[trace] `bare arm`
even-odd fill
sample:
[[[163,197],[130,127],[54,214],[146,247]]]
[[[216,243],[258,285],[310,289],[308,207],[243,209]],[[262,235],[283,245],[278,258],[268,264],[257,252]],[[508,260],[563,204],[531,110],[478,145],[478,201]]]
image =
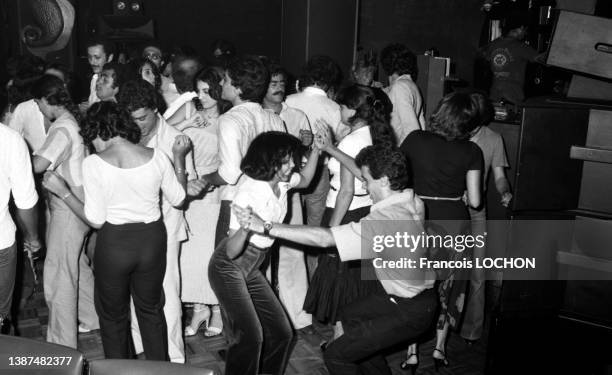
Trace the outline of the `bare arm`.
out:
[[[505,174],[504,167],[493,167],[493,173],[495,181],[495,186],[501,197],[501,203],[504,207],[508,207],[509,202],[512,198],[512,192],[511,194],[509,183]]]
[[[219,186],[228,184],[218,173],[217,171],[214,172],[200,177],[200,179],[201,179],[212,185]]]
[[[481,170],[469,170],[466,174],[467,195],[468,199],[468,203],[472,208],[477,209],[481,204]]]
[[[34,172],[34,173],[39,174],[45,172],[51,164],[51,161],[48,160],[40,156],[36,155],[34,155],[32,161],[32,165]]]
[[[349,209],[351,203],[354,195],[354,175],[342,164],[340,172],[341,185],[338,192],[329,226],[335,226],[339,225]]]
[[[24,237],[25,242],[31,242],[38,241],[38,209],[36,204],[32,208],[26,209],[17,209],[16,212],[18,226],[22,230]]]
[[[298,189],[305,188],[309,186],[316,171],[320,154],[320,150],[318,148],[314,148],[309,155],[308,160],[304,168],[300,171],[301,179],[299,183],[295,188]]]
[[[68,206],[80,219],[91,227],[98,229],[104,224],[91,223],[87,218],[84,211],[84,203],[72,192],[63,179],[53,172],[48,172],[44,175],[43,186],[48,190],[63,200]]]

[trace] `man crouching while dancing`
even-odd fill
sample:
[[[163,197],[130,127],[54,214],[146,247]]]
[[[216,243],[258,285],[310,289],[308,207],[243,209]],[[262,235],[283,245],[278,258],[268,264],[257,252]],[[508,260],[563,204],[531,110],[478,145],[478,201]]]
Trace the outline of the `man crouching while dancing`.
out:
[[[416,235],[423,234],[424,204],[411,189],[407,189],[409,178],[405,157],[398,151],[388,146],[370,146],[363,149],[354,160],[347,156],[339,160],[357,176],[361,178],[374,203],[369,214],[358,222],[328,228],[265,222],[248,207],[232,206],[243,228],[255,233],[288,240],[305,245],[325,248],[336,247],[341,261],[377,258],[394,261],[403,258],[417,259],[425,256],[425,248],[411,248],[391,247],[377,253],[363,244],[371,243],[371,235],[385,233],[393,222],[401,221],[401,230]],[[329,344],[324,353],[325,362],[330,374],[391,374],[385,359],[388,349],[401,342],[412,342],[431,326],[437,306],[437,300],[433,287],[435,276],[426,270],[406,268],[375,268],[376,276],[386,291],[386,295],[371,295],[342,308],[341,317],[344,334]]]

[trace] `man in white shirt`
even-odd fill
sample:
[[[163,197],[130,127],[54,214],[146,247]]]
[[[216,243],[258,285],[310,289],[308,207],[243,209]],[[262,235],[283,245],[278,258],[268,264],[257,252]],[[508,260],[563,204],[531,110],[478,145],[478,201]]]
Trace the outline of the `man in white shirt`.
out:
[[[209,183],[217,186],[224,185],[221,190],[221,205],[215,240],[216,245],[228,235],[230,214],[230,204],[237,190],[237,184],[241,181],[242,173],[240,166],[242,160],[252,140],[259,134],[269,131],[286,131],[283,122],[279,116],[272,112],[264,110],[260,104],[268,86],[269,75],[266,68],[259,58],[254,56],[246,56],[229,61],[222,84],[222,99],[229,101],[233,106],[230,110],[219,117],[219,158],[220,164],[217,171],[201,177]]]
[[[40,247],[37,224],[38,220],[36,204],[38,200],[33,178],[30,157],[26,144],[20,135],[0,122],[0,332],[5,333],[2,329],[5,321],[10,315],[11,305],[16,274],[17,254],[17,246],[15,242],[15,225],[10,215],[8,204],[11,193],[17,208],[16,213],[19,218],[18,222],[23,232],[24,244],[24,250],[31,251],[37,251]]]
[[[337,142],[351,130],[341,122],[340,106],[327,96],[327,91],[337,83],[341,74],[338,65],[328,56],[314,56],[309,60],[299,81],[299,85],[304,88],[301,92],[287,96],[286,102],[287,106],[299,109],[305,113],[312,127],[318,119],[323,119],[329,126]],[[307,224],[317,226],[321,224],[326,204],[327,195],[330,188],[329,181],[329,172],[326,166],[321,162],[312,183],[303,196],[306,209]],[[317,265],[317,255],[307,254],[307,260],[309,277],[312,278]]]
[[[160,150],[165,153],[173,163],[176,174],[181,184],[186,185],[188,179],[198,181],[191,152],[184,157],[178,152],[174,152],[174,144],[186,138],[182,133],[169,125],[158,112],[155,88],[144,80],[126,82],[118,96],[118,102],[129,111],[133,120],[140,128],[142,133],[140,144]],[[182,307],[180,297],[180,278],[179,263],[180,243],[187,239],[186,226],[182,209],[173,207],[167,200],[162,199],[162,212],[167,232],[167,252],[166,271],[163,283],[165,298],[164,312],[167,324],[169,357],[172,362],[185,363],[185,358],[182,324]],[[132,333],[135,348],[138,353],[143,351],[141,338],[133,309],[132,310]],[[199,191],[191,193],[196,195]]]
[[[381,53],[381,63],[384,70],[389,77],[389,85],[385,90],[389,97],[393,105],[393,110],[391,114],[391,125],[395,133],[398,146],[402,144],[407,135],[414,130],[421,129],[425,129],[424,104],[418,88],[414,80],[417,74],[417,60],[415,55],[405,46],[401,44],[391,44],[384,48]]]
[[[308,275],[303,252],[293,247],[286,241],[281,241],[279,245],[277,277],[278,283],[279,297],[285,308],[295,328],[299,329],[312,325],[312,316],[303,310],[304,301],[308,287]],[[288,133],[301,139],[304,146],[311,146],[313,137],[308,118],[301,110],[287,106],[284,102],[287,74],[283,68],[275,64],[269,64],[268,69],[271,77],[268,89],[262,103],[264,108],[279,115],[285,124]],[[288,223],[295,224],[303,224],[303,215],[300,193],[295,191],[289,194],[289,201],[291,216]]]
[[[92,74],[89,86],[89,95],[87,101],[80,104],[80,109],[84,112],[92,104],[100,100],[96,93],[96,84],[100,74],[102,71],[105,64],[110,62],[113,60],[114,52],[114,46],[109,41],[102,39],[92,39],[87,44],[87,52],[88,62],[92,70]]]

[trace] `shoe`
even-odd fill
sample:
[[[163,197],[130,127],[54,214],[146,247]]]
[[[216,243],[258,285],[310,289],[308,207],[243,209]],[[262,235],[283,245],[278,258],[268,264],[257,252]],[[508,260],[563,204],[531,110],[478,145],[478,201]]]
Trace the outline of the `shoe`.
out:
[[[215,305],[212,309],[212,315],[211,313],[210,323],[207,328],[205,332],[205,337],[211,337],[216,336],[221,334],[223,327],[223,323],[221,315],[221,311],[219,305]]]
[[[434,362],[435,370],[437,373],[440,367],[445,367],[449,366],[449,362],[446,358],[446,354],[441,350],[436,348],[432,354]],[[435,354],[437,352],[441,353],[441,357],[436,357]]]
[[[416,370],[418,366],[418,357],[416,353],[410,353],[409,355],[408,353],[406,360],[405,360],[400,364],[400,368],[403,370],[410,370],[412,375],[416,374]]]
[[[183,334],[187,337],[195,336],[202,324],[205,324],[205,327],[208,327],[208,322],[210,318],[211,314],[210,309],[205,305],[206,307],[200,310],[196,310],[199,306],[194,307],[193,315],[190,324],[186,327]]]

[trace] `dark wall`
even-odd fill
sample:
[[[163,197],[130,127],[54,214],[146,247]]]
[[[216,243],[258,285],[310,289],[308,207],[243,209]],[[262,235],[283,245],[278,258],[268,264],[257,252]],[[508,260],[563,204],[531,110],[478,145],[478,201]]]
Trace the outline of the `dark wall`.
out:
[[[393,42],[400,42],[405,44],[417,54],[423,54],[425,50],[435,47],[439,50],[441,56],[450,57],[455,65],[457,76],[471,83],[473,79],[473,59],[476,54],[481,31],[484,21],[484,14],[479,10],[483,0],[361,0],[361,6],[359,36],[359,44],[367,48],[374,48],[379,52],[387,44]]]
[[[235,45],[239,53],[246,53],[278,57],[280,53],[281,37],[281,0],[143,0],[144,15],[152,18],[155,23],[157,38],[165,48],[173,46],[188,45],[196,49],[202,55],[207,57],[210,53],[210,46],[215,39],[226,39]],[[96,15],[112,14],[112,0],[81,0],[79,5],[92,26]]]

